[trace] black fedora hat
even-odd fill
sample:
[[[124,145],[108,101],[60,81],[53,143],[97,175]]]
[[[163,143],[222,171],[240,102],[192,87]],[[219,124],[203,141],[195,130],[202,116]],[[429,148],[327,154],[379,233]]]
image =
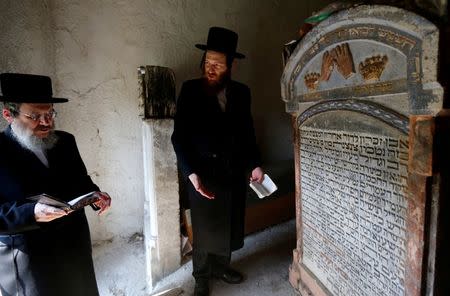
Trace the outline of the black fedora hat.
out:
[[[210,50],[219,52],[224,53],[228,55],[232,55],[237,58],[241,59],[246,57],[243,54],[236,52],[238,38],[238,34],[233,31],[220,27],[210,27],[209,31],[206,45],[202,44],[196,44],[195,46],[200,49],[205,50]]]
[[[52,83],[50,77],[46,76],[28,74],[10,73],[2,73],[0,76],[0,84],[2,92],[0,96],[0,101],[20,103],[60,103],[67,102],[69,99],[61,98],[53,98]]]

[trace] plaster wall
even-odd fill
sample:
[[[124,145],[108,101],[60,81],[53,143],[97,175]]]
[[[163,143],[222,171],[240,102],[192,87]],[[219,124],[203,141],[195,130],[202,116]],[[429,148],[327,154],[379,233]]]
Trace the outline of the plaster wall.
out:
[[[224,26],[239,32],[239,51],[247,55],[246,59],[239,61],[235,69],[234,78],[250,85],[253,97],[253,112],[259,144],[265,161],[270,162],[292,158],[293,153],[289,115],[284,112],[284,104],[280,99],[281,56],[282,44],[294,38],[304,18],[330,1],[321,0],[309,1],[287,0],[131,0],[124,1],[51,0],[1,0],[0,5],[0,72],[22,72],[48,75],[53,77],[54,95],[71,98],[69,103],[57,105],[59,128],[75,134],[80,151],[91,177],[105,191],[109,192],[113,199],[112,208],[106,215],[99,217],[87,209],[94,245],[94,258],[101,295],[143,295],[146,288],[144,251],[142,240],[144,209],[144,177],[142,145],[142,122],[139,116],[137,67],[143,65],[159,65],[172,68],[176,75],[178,91],[183,81],[200,75],[198,67],[202,52],[193,46],[197,43],[205,43],[209,26]],[[172,231],[169,227],[160,231]]]
[[[292,158],[290,122],[279,96],[279,78],[281,74],[281,56],[282,44],[296,36],[296,31],[305,17],[324,5],[328,1],[318,1],[240,0],[219,1],[167,0],[96,1],[74,0],[18,1],[8,0],[0,2],[0,52],[0,70],[36,73],[52,76],[56,95],[69,97],[71,102],[56,106],[59,112],[58,127],[76,135],[80,151],[90,174],[96,183],[113,197],[113,207],[105,217],[98,218],[95,214],[89,217],[94,241],[111,239],[116,236],[128,237],[134,233],[142,231],[144,185],[143,181],[141,121],[138,116],[137,67],[141,65],[162,65],[175,69],[178,91],[182,81],[199,75],[198,65],[202,52],[193,47],[195,43],[205,43],[208,28],[215,25],[228,27],[240,33],[239,50],[247,55],[247,59],[240,61],[235,70],[234,78],[250,85],[252,90],[254,118],[264,159],[270,161]]]
[[[44,75],[54,75],[54,59],[53,32],[51,28],[51,12],[48,1],[0,1],[0,72],[6,72],[21,71],[25,73],[41,73]],[[0,129],[2,130],[6,125],[6,121],[0,119]]]

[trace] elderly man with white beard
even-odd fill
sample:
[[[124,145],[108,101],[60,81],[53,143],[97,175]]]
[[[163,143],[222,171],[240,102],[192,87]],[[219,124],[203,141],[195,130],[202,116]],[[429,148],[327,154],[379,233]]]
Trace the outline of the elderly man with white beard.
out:
[[[84,209],[69,211],[29,200],[28,197],[45,193],[64,201],[68,201],[78,196],[94,191],[99,200],[92,206],[101,214],[110,207],[111,200],[108,194],[100,191],[89,176],[79,153],[74,136],[66,132],[55,130],[55,116],[54,103],[67,103],[67,99],[53,97],[51,79],[46,76],[11,73],[2,73],[0,77],[2,93],[0,99],[3,103],[2,115],[9,125],[0,135],[0,295],[6,296],[13,295],[41,296],[66,295],[99,295],[92,260],[90,234]]]

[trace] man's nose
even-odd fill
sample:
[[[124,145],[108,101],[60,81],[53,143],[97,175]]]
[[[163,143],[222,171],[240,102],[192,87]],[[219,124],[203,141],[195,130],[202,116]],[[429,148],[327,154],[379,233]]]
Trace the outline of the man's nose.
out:
[[[51,123],[52,119],[48,116],[41,116],[39,119],[40,126],[41,125],[47,126],[51,125]]]

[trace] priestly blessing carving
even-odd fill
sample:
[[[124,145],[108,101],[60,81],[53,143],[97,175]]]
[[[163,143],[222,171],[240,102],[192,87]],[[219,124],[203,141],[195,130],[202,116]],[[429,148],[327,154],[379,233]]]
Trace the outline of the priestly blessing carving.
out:
[[[355,73],[355,67],[352,53],[348,43],[344,43],[332,48],[329,52],[328,50],[323,53],[322,60],[321,71],[320,73],[314,72],[307,72],[304,77],[304,82],[309,91],[316,91],[321,81],[328,81],[335,67],[344,79],[350,79]],[[367,58],[359,64],[359,71],[365,82],[372,82],[379,81],[382,74],[388,62],[388,56],[379,54]]]
[[[379,81],[388,61],[388,57],[386,55],[380,56],[382,55],[376,55],[378,56],[373,56],[365,59],[364,62],[359,63],[359,70],[365,81],[368,82]]]

